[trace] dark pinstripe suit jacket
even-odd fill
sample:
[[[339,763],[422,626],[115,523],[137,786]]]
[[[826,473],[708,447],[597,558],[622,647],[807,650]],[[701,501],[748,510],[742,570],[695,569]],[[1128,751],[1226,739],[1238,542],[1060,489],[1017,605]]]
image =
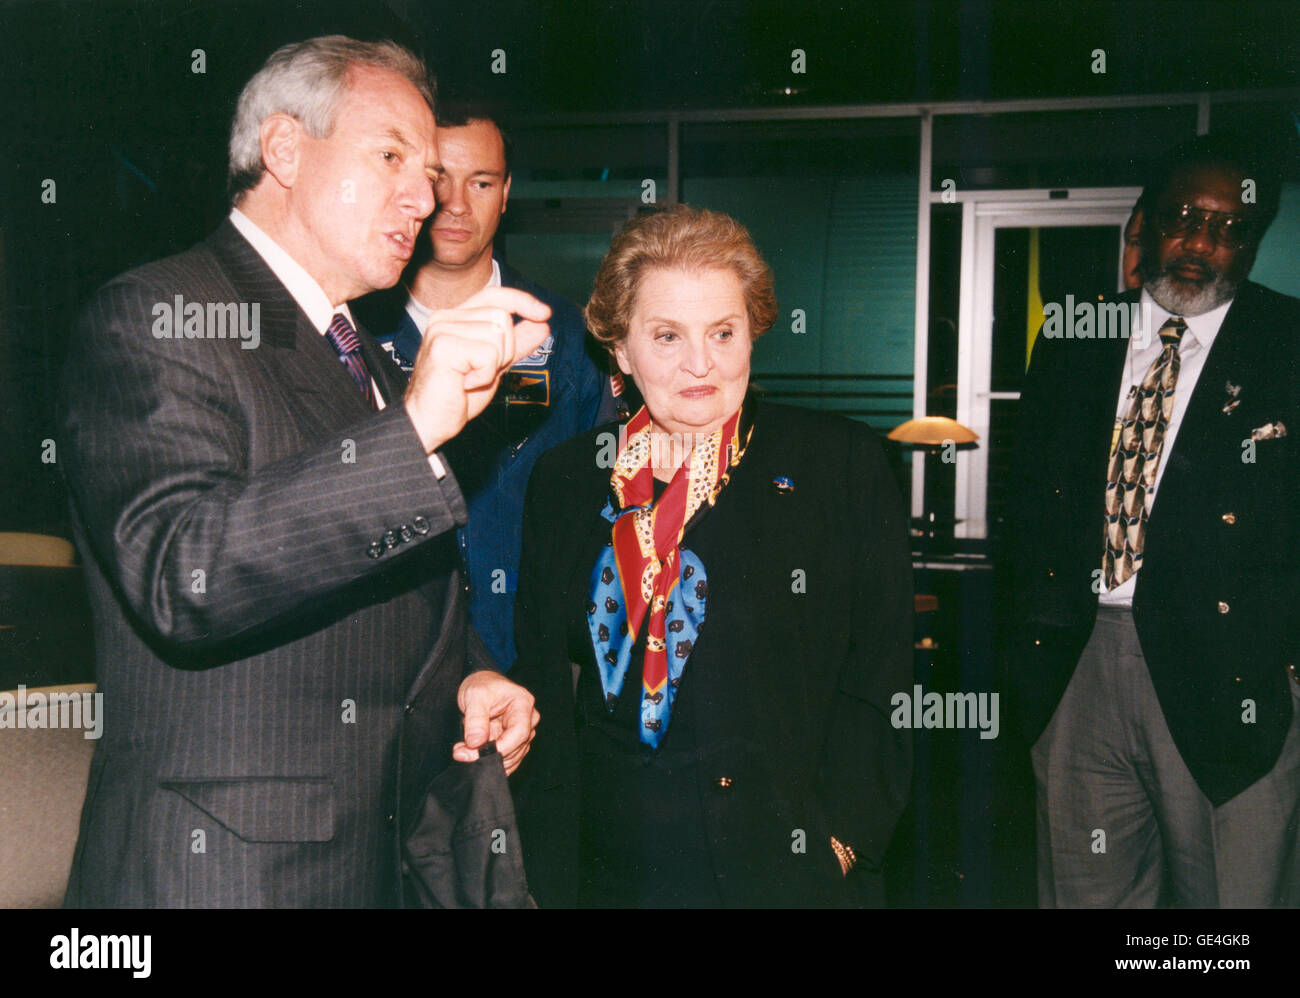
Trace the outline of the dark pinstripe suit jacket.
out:
[[[82,906],[383,906],[400,901],[399,846],[403,800],[418,800],[458,736],[457,685],[481,646],[470,642],[453,532],[465,519],[465,505],[453,475],[437,481],[401,404],[402,374],[365,333],[362,350],[390,407],[371,413],[334,352],[249,244],[228,221],[192,250],[122,275],[100,290],[83,313],[70,349],[62,395],[60,451],[94,614],[98,682],[104,694],[105,728],[95,754],[67,903]],[[156,337],[155,305],[183,303],[259,303],[260,343],[245,350],[238,339]]]

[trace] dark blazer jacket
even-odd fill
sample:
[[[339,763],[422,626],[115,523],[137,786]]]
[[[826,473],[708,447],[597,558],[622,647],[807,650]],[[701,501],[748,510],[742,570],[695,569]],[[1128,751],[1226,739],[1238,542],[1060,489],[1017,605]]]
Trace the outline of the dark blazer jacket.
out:
[[[1199,786],[1216,805],[1236,795],[1271,769],[1280,752],[1292,714],[1286,666],[1296,660],[1300,594],[1300,512],[1296,433],[1300,427],[1300,301],[1249,282],[1240,287],[1205,362],[1166,465],[1148,523],[1143,569],[1138,573],[1132,610],[1148,668],[1175,742]],[[1047,339],[1039,336],[1022,396],[1015,512],[1016,617],[1021,625],[1007,660],[1013,714],[1028,737],[1036,739],[1050,719],[1091,631],[1098,608],[1092,573],[1101,567],[1106,466],[1128,340]],[[1289,435],[1248,444],[1253,428],[1281,422]],[[1138,291],[1121,298],[1137,302]]]
[[[709,575],[709,609],[674,703],[674,716],[693,700],[702,799],[719,892],[727,906],[882,904],[880,864],[909,792],[911,735],[890,726],[891,694],[911,688],[913,643],[911,569],[902,503],[881,448],[869,429],[842,417],[758,402],[750,446],[714,508],[684,537],[683,545],[699,555]],[[575,678],[566,629],[587,603],[591,570],[611,528],[600,514],[609,490],[610,457],[617,424],[610,424],[556,447],[540,459],[529,486],[515,632],[520,655],[511,677],[533,690],[543,719],[529,755],[513,778],[529,886],[541,906],[570,906],[576,902],[580,789],[576,759]],[[855,849],[860,864],[846,883],[829,843],[832,834]],[[779,475],[791,479],[794,489],[784,494],[773,483]],[[807,853],[794,851],[797,829],[806,833]]]
[[[372,413],[331,347],[229,220],[202,244],[114,279],[86,306],[71,344],[63,389],[59,446],[93,609],[97,673],[107,719],[96,749],[67,902],[79,906],[378,906],[399,903],[398,832],[406,799],[417,804],[459,734],[455,693],[472,651],[452,535],[467,513],[453,473],[437,481],[401,403],[402,375],[363,330],[362,349],[389,407]],[[239,340],[156,337],[156,305],[172,305],[178,295],[186,303],[258,303],[261,343],[243,350]]]

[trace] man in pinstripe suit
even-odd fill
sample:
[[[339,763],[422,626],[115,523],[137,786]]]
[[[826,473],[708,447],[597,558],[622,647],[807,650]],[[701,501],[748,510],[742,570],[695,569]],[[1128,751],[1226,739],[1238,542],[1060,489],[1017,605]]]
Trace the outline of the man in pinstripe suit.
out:
[[[352,327],[347,300],[396,282],[423,219],[432,211],[437,155],[431,92],[420,61],[402,48],[332,36],[281,48],[244,89],[232,128],[230,172],[234,211],[208,239],[188,251],[120,276],[100,290],[84,311],[70,349],[61,404],[64,463],[92,605],[106,725],[94,759],[67,903],[78,906],[388,906],[403,901],[401,838],[429,780],[454,759],[472,761],[483,742],[494,739],[509,771],[523,758],[537,720],[530,695],[494,672],[474,670],[486,657],[469,630],[453,535],[467,514],[456,478],[437,452],[491,399],[500,373],[545,338],[548,308],[521,292],[495,288],[430,321],[410,384],[367,334]],[[239,336],[213,318],[240,315]]]

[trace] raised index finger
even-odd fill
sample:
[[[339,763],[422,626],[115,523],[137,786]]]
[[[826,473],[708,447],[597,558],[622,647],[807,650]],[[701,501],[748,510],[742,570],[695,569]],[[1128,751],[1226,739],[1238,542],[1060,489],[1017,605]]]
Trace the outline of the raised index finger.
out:
[[[535,297],[517,288],[501,287],[490,287],[484,289],[464,302],[461,308],[496,308],[503,309],[523,319],[538,322],[544,322],[552,316],[550,307]]]

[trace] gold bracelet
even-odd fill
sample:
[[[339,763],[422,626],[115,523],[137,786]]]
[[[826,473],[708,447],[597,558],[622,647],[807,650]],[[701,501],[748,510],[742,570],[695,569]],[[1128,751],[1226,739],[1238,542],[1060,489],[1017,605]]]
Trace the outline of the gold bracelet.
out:
[[[856,856],[851,847],[840,842],[839,840],[832,836],[830,841],[832,848],[840,862],[842,868],[842,872],[846,875],[850,872],[856,863]]]

